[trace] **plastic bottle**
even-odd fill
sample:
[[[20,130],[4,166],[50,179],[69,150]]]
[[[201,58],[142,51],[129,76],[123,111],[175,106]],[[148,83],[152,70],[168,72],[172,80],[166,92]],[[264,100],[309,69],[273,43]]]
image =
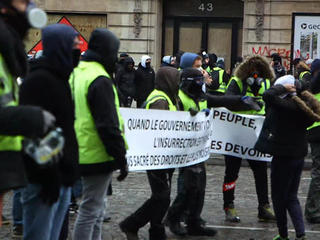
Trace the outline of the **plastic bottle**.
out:
[[[25,142],[24,149],[27,154],[32,158],[40,165],[44,165],[48,164],[53,163],[58,160],[58,156],[61,152],[64,146],[65,141],[63,136],[63,132],[61,128],[56,128],[48,133],[43,139],[39,139],[35,140],[31,139],[26,139]]]

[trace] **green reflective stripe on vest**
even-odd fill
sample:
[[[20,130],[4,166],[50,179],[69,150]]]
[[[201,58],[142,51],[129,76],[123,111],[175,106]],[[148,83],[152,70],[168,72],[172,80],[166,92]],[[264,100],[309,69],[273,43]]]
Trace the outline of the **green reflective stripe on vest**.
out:
[[[320,122],[316,122],[311,126],[306,129],[309,130],[313,128],[318,127],[320,126]],[[320,93],[316,94],[314,96],[319,102],[320,100]]]
[[[249,85],[248,87],[245,96],[248,96],[257,98],[257,97],[261,99],[261,102],[263,102],[262,97],[265,91],[271,87],[271,83],[269,79],[266,79],[266,81],[264,81],[260,89],[259,88],[258,96],[255,96],[251,91],[251,89]],[[265,107],[264,105],[260,111],[251,110],[245,111],[238,111],[236,112],[242,114],[259,115],[264,115],[265,113]],[[243,89],[243,85],[242,80],[235,76],[231,78],[229,84],[228,83],[228,87],[233,79],[237,84],[240,90],[240,91],[242,95]]]
[[[212,71],[209,65],[205,70],[209,73],[213,72]]]
[[[303,78],[306,74],[310,74],[310,75],[312,74],[308,71],[303,71],[305,72],[300,73],[299,78],[299,80],[303,80]]]
[[[12,106],[17,106],[18,104],[18,86],[15,80],[8,70],[6,66],[6,64],[1,54],[0,55],[0,101],[1,107]],[[22,142],[22,137],[18,136],[14,137],[2,135],[0,135],[0,151],[20,151],[22,148],[21,140]]]
[[[146,107],[146,109],[149,109],[151,104],[157,102],[155,101],[161,100],[159,99],[166,100],[168,103],[170,112],[171,111],[175,111],[177,110],[176,106],[172,103],[171,99],[167,96],[167,94],[162,91],[155,89],[150,93],[146,101],[147,102]]]
[[[200,111],[207,108],[207,101],[205,100],[198,103],[198,105],[195,103],[196,102],[181,90],[179,90],[179,97],[182,103],[184,110],[185,111],[189,111],[190,108]]]
[[[88,90],[91,83],[100,76],[106,76],[111,82],[109,75],[101,64],[97,62],[89,62],[81,61],[78,67],[74,69],[74,73],[70,78],[70,83],[74,97],[75,109],[75,129],[79,147],[79,164],[94,164],[106,162],[115,160],[106,151],[105,147],[99,136],[98,132],[87,101]],[[119,101],[117,91],[113,84],[114,99],[119,121],[119,127],[123,136],[124,123],[119,110]]]

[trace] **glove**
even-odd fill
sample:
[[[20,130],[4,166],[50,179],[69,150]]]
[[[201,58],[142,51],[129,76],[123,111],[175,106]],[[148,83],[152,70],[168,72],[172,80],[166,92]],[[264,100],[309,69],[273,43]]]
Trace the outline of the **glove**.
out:
[[[120,169],[120,173],[118,177],[117,178],[118,181],[122,181],[127,177],[128,173],[128,165],[126,164],[125,166]]]
[[[54,203],[58,201],[60,193],[60,187],[58,186],[50,186],[50,187],[46,185],[42,185],[42,188],[39,194],[41,199],[43,202],[44,203],[50,206],[54,204]]]
[[[48,132],[51,128],[54,128],[56,119],[55,118],[51,113],[45,110],[42,111],[44,123],[43,130],[43,132],[44,134]]]
[[[189,111],[190,115],[193,117],[197,115],[198,111],[192,108],[190,108]]]
[[[200,112],[204,112],[206,116],[209,116],[210,112],[210,109],[206,108],[207,109],[204,109]]]
[[[256,111],[260,111],[262,107],[263,105],[263,103],[254,98],[253,98],[249,96],[243,96],[241,99],[241,101],[247,105],[252,109]],[[262,106],[261,105],[262,103]]]

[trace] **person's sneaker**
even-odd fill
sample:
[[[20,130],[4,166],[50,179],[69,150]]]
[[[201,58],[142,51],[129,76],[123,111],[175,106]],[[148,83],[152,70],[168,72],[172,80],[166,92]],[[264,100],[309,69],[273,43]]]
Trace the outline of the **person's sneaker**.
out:
[[[181,236],[185,236],[187,234],[187,230],[181,225],[180,221],[170,221],[169,219],[165,219],[168,221],[166,221],[168,228],[169,226],[170,231],[176,235]]]
[[[111,217],[104,217],[103,222],[106,223],[110,222],[111,221]]]
[[[277,235],[277,236],[272,239],[275,240],[289,240],[289,238],[288,237],[284,238],[283,238],[279,235]]]
[[[265,205],[258,208],[258,217],[260,222],[274,222],[276,221],[276,217],[275,217],[274,213],[269,204],[265,204]]]
[[[226,216],[225,220],[229,222],[233,222],[236,223],[240,222],[240,218],[237,213],[236,209],[235,209],[233,204],[231,204],[226,208],[225,209],[225,214]]]
[[[217,230],[213,228],[209,227],[197,226],[198,227],[192,226],[187,226],[187,229],[188,235],[193,236],[215,236],[217,234]]]
[[[133,232],[128,230],[125,226],[124,222],[120,222],[119,226],[121,230],[126,236],[127,240],[139,240],[138,233],[137,231]]]
[[[2,225],[9,225],[10,224],[10,220],[2,215]]]
[[[12,229],[12,237],[15,238],[22,238],[23,236],[23,225],[21,224],[17,225],[14,225]]]
[[[79,205],[76,203],[71,203],[69,206],[69,212],[71,215],[76,214],[78,213]]]

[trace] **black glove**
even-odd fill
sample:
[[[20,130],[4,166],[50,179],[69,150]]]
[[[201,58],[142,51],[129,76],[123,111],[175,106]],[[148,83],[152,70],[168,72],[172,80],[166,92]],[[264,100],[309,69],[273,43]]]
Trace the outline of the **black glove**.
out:
[[[44,203],[50,206],[54,204],[54,203],[58,201],[60,193],[60,185],[54,184],[42,184],[41,187],[40,194],[39,192],[40,197],[43,202]]]
[[[256,111],[260,111],[263,106],[263,103],[252,97],[248,96],[245,96],[241,98],[241,101],[247,105],[252,109]]]
[[[192,108],[190,108],[189,111],[190,115],[193,117],[197,115],[198,111]]]
[[[207,109],[204,109],[200,112],[204,112],[206,116],[207,117],[208,117],[210,113],[210,109],[206,108]]]
[[[122,181],[127,177],[128,173],[128,166],[127,163],[124,167],[120,168],[120,173],[118,177],[117,178],[118,181]]]

